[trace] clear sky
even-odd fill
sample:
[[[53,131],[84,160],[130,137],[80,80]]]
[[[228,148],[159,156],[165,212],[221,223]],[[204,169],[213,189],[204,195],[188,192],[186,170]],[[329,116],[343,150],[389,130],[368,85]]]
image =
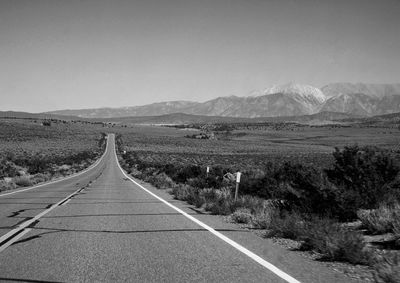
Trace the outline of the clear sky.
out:
[[[96,0],[0,0],[0,110],[12,110],[36,112],[64,109],[131,106],[171,100],[185,100],[204,101],[220,96],[236,95],[245,96],[256,90],[261,90],[272,85],[293,82],[309,84],[319,87],[332,82],[400,83],[400,0],[144,0],[140,1]]]

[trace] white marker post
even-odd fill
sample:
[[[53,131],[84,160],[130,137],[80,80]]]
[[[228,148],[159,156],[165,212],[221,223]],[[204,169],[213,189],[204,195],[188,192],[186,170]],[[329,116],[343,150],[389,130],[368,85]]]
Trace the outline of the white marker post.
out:
[[[208,177],[210,169],[210,168],[208,165],[206,171],[206,176]]]
[[[241,172],[237,172],[236,175],[236,182],[235,197],[235,201],[237,201],[238,194],[240,181],[241,176]]]

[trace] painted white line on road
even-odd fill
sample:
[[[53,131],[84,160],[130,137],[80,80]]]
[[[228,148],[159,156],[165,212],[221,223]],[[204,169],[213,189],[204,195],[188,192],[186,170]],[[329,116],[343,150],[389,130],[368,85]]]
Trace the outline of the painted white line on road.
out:
[[[124,175],[127,178],[131,181],[136,185],[151,195],[165,204],[202,227],[241,252],[255,261],[264,267],[268,269],[274,273],[281,278],[290,283],[299,283],[301,282],[286,273],[267,261],[262,258],[226,236],[204,223],[190,215],[153,193],[141,185],[132,178],[127,174],[125,172],[120,165],[116,154],[115,145],[114,148],[114,152],[118,167]]]
[[[5,243],[5,244],[0,247],[0,252],[1,252],[11,245],[17,241],[26,234],[32,230],[31,228],[28,228],[23,231],[19,233],[19,234],[9,241]]]
[[[106,148],[102,156],[93,164],[84,170],[82,171],[67,177],[57,180],[48,182],[35,186],[24,189],[19,190],[7,193],[1,194],[0,193],[0,197],[1,197],[18,193],[34,189],[44,186],[56,183],[73,178],[81,175],[87,172],[97,166],[101,161],[104,157],[107,151],[108,145],[108,140],[107,138]]]

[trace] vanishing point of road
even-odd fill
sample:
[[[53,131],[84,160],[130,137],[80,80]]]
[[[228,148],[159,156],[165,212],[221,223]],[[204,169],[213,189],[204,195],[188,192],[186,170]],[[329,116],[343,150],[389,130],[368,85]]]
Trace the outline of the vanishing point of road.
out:
[[[351,282],[350,278],[319,263],[300,256],[231,223],[227,223],[222,217],[208,215],[183,202],[175,200],[166,192],[131,178],[122,171],[116,157],[114,135],[109,134],[105,154],[92,166],[83,172],[61,180],[30,188],[0,193],[0,282],[211,282]]]

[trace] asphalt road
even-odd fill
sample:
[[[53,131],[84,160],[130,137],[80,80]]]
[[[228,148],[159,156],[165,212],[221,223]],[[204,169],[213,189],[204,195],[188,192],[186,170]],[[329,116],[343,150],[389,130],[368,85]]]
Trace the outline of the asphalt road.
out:
[[[114,136],[110,134],[106,151],[101,160],[93,167],[77,176],[24,191],[0,194],[0,280],[12,282],[189,282],[297,282],[352,282],[349,278],[320,264],[278,246],[230,223],[225,222],[221,217],[204,214],[183,202],[175,200],[167,193],[142,183],[135,183],[126,177],[118,165],[115,153]]]

